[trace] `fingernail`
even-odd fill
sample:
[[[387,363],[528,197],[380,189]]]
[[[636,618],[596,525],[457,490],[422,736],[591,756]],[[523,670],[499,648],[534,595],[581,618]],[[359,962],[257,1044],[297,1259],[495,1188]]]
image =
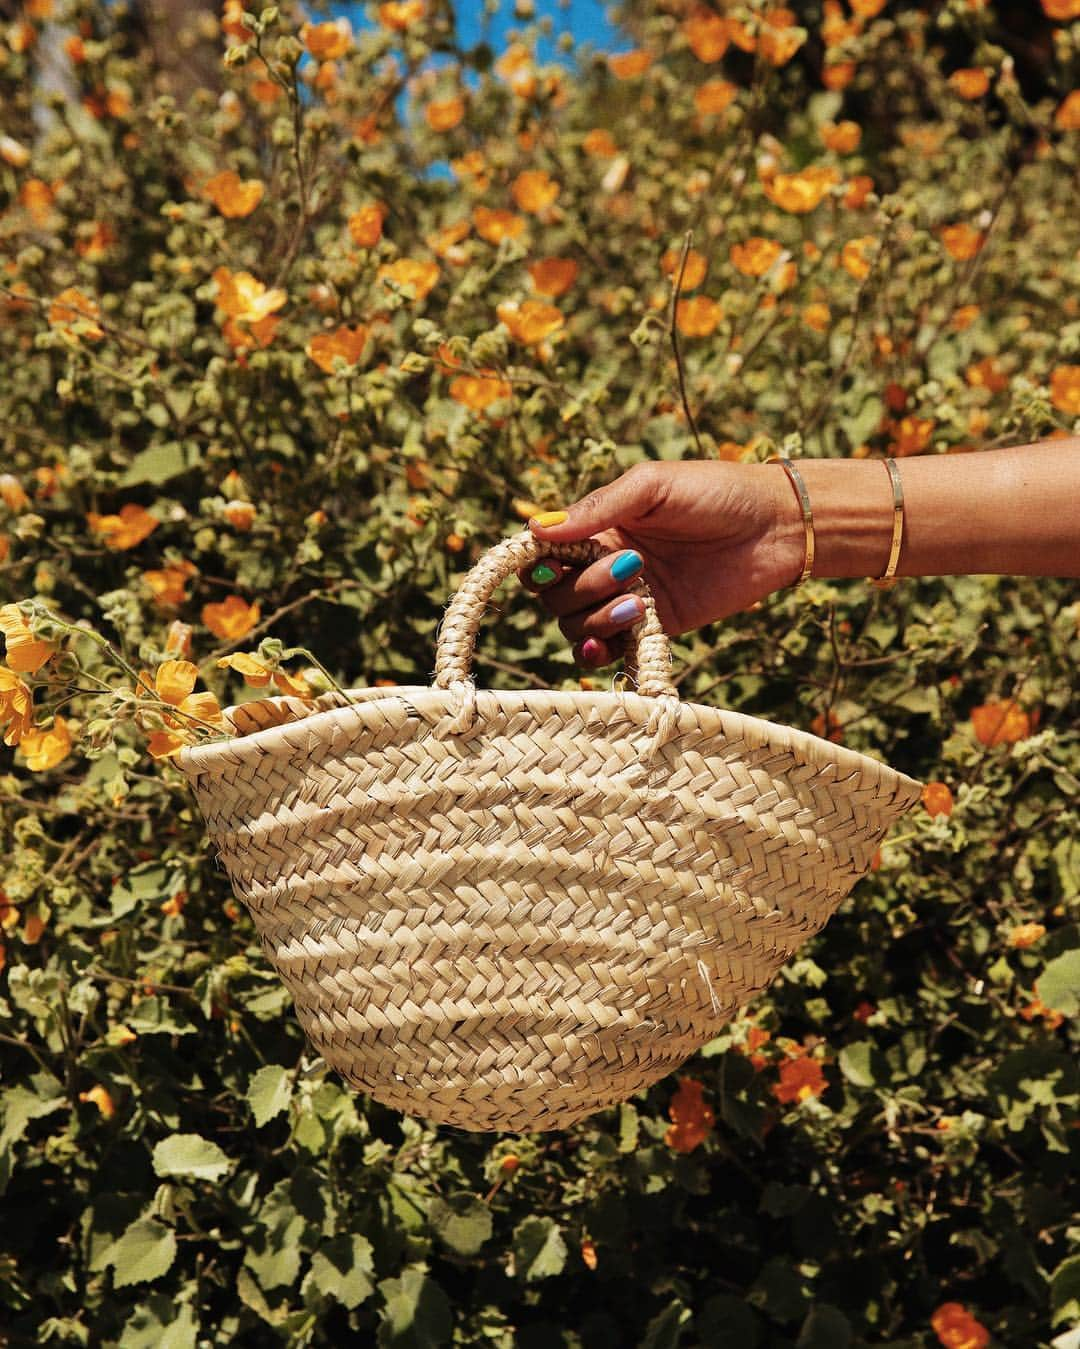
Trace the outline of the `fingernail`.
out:
[[[556,578],[556,573],[553,568],[545,564],[539,564],[535,566],[530,574],[531,579],[535,584],[540,585],[548,584]]]
[[[599,641],[589,636],[582,644],[580,650],[582,661],[586,663],[598,663],[603,654],[603,649]]]
[[[637,553],[633,551],[624,551],[617,556],[611,567],[611,577],[618,581],[623,581],[637,574],[643,568],[643,558]]]
[[[641,615],[641,606],[638,600],[631,598],[627,598],[618,602],[609,613],[609,620],[614,623],[621,623],[638,619]]]
[[[567,520],[569,514],[564,510],[554,510],[541,513],[531,518],[530,524],[534,524],[542,528],[550,528],[561,524]]]

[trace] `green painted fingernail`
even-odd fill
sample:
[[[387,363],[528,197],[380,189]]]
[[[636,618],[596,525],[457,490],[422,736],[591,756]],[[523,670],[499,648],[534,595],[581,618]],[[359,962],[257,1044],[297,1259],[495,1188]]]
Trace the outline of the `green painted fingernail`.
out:
[[[556,572],[550,567],[545,564],[539,564],[531,571],[531,580],[537,584],[546,584],[554,580],[556,576]]]

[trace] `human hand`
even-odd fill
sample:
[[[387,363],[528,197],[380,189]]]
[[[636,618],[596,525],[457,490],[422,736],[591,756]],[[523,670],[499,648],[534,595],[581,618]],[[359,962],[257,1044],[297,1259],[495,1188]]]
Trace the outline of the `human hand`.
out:
[[[573,646],[578,663],[593,668],[611,662],[621,652],[625,633],[643,616],[640,598],[627,593],[627,586],[642,576],[654,596],[660,621],[668,634],[677,635],[737,612],[796,580],[802,569],[805,542],[801,514],[788,477],[779,467],[711,461],[641,464],[567,508],[564,522],[542,526],[536,517],[529,524],[538,541],[571,542],[593,537],[613,552],[595,563],[581,566],[543,557],[519,577],[525,586],[537,593]]]

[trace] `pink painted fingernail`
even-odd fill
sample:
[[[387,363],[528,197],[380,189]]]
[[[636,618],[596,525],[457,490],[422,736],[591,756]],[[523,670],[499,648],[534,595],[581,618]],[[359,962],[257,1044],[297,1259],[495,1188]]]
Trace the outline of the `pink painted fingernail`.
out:
[[[582,643],[581,650],[581,658],[587,663],[594,663],[599,661],[604,653],[600,643],[596,639],[589,637]]]

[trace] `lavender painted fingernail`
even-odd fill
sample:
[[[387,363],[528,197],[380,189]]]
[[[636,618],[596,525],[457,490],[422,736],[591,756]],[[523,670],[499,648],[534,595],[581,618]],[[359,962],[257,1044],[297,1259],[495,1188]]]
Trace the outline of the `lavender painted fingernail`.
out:
[[[611,610],[609,614],[610,621],[617,624],[637,620],[642,614],[640,602],[636,599],[628,597],[618,602]]]

